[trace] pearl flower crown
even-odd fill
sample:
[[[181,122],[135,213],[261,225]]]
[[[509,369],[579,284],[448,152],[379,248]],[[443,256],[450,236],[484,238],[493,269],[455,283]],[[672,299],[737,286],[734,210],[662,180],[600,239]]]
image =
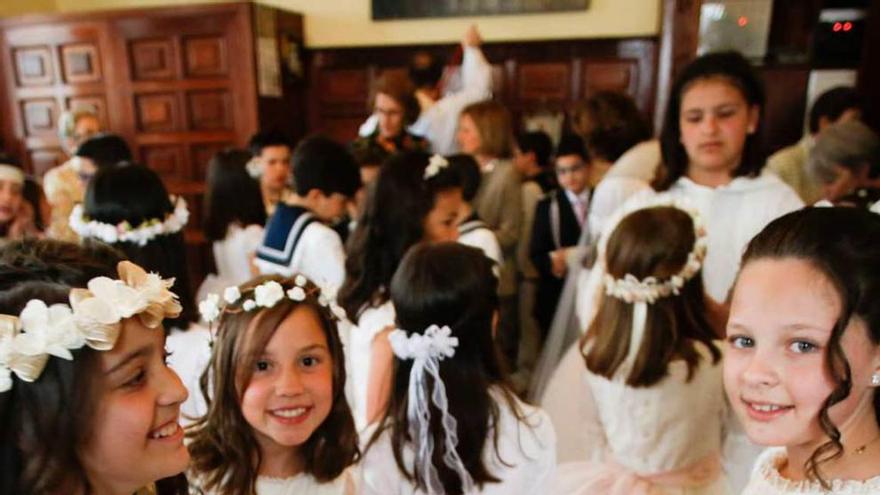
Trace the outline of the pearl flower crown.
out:
[[[87,346],[100,352],[114,348],[124,319],[137,317],[147,328],[159,328],[163,319],[178,317],[182,309],[176,295],[169,290],[175,280],[160,278],[156,273],[148,273],[134,263],[123,261],[117,265],[118,279],[103,277],[94,278],[88,282],[87,289],[77,288],[71,290],[69,297],[70,304],[54,304],[50,306],[40,299],[30,299],[18,316],[0,314],[0,393],[9,391],[13,386],[12,375],[28,383],[38,379],[51,356],[69,360],[74,359],[71,351]]]
[[[82,204],[77,204],[73,209],[69,218],[69,224],[72,230],[82,238],[95,238],[109,244],[113,244],[121,242],[130,242],[143,246],[156,237],[175,233],[180,231],[188,223],[189,213],[185,200],[181,197],[172,196],[171,200],[175,207],[173,212],[168,214],[164,219],[150,218],[134,228],[127,220],[115,225],[88,219]]]
[[[707,244],[707,234],[699,212],[686,201],[664,197],[653,196],[644,200],[636,201],[621,208],[609,222],[607,231],[600,241],[599,250],[600,258],[604,260],[608,239],[623,219],[638,210],[661,207],[672,207],[687,213],[692,219],[695,236],[695,243],[684,265],[679,272],[663,281],[651,276],[640,280],[630,273],[619,279],[607,273],[607,266],[605,267],[604,284],[606,294],[629,303],[645,303],[652,304],[661,298],[678,294],[683,285],[698,273],[706,256]]]
[[[213,293],[208,294],[199,304],[199,312],[206,323],[211,324],[220,319],[223,314],[233,314],[274,307],[278,302],[286,298],[292,301],[299,302],[305,301],[307,297],[316,297],[317,303],[328,309],[333,317],[339,320],[346,319],[346,312],[332,300],[325,295],[315,284],[310,284],[305,276],[298,274],[292,278],[293,285],[285,290],[285,285],[290,285],[287,281],[281,282],[274,280],[268,280],[254,287],[243,289],[238,286],[230,286],[223,291],[222,298],[219,294]]]

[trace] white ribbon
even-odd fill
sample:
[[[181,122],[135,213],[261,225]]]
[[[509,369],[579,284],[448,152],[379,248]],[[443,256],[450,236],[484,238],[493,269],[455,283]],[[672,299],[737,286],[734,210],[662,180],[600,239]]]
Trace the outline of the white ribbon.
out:
[[[448,401],[444,383],[439,374],[439,362],[447,357],[452,357],[458,344],[458,338],[451,336],[451,330],[448,326],[440,327],[432,325],[422,334],[407,335],[405,331],[399,329],[390,333],[389,340],[394,354],[401,360],[414,360],[409,377],[407,413],[410,435],[415,447],[414,468],[425,483],[429,495],[446,493],[432,460],[434,440],[429,431],[430,423],[430,401],[441,411],[441,423],[443,427],[445,452],[443,460],[445,465],[456,472],[461,480],[463,493],[471,493],[474,489],[474,483],[457,451],[457,421],[448,411]],[[434,378],[434,387],[430,399],[428,398],[427,375]]]

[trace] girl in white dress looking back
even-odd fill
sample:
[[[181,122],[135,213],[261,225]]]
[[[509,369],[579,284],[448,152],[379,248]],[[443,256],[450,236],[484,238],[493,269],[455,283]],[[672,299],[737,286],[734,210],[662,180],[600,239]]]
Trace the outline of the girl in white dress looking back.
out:
[[[811,208],[784,216],[768,225],[748,246],[733,294],[723,374],[729,399],[752,442],[773,447],[760,456],[744,495],[802,494],[880,494],[880,306],[877,302],[880,291],[880,215],[854,208]]]
[[[397,311],[398,329],[390,333],[386,342],[393,350],[395,356],[388,407],[366,449],[361,467],[362,495],[466,494],[533,495],[546,488],[555,468],[555,436],[549,420],[541,410],[522,403],[508,387],[494,338],[498,307],[497,280],[492,271],[492,262],[476,249],[456,243],[419,244],[408,252],[391,282],[391,297]]]
[[[314,284],[300,274],[290,280],[275,276],[258,278],[240,287],[233,286],[224,291],[222,297],[211,296],[199,305],[205,321],[219,321],[210,364],[201,381],[203,395],[208,399],[208,413],[187,430],[192,458],[191,483],[204,493],[230,495],[354,495],[354,487],[346,470],[359,456],[353,419],[344,395],[345,373],[343,352],[335,321],[341,310],[329,301]]]

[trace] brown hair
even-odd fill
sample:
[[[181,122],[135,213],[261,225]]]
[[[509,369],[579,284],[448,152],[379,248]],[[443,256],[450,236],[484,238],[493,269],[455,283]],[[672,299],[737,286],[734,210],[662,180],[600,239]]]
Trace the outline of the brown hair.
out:
[[[210,362],[200,381],[202,392],[208,404],[208,412],[188,429],[193,470],[205,489],[235,495],[249,495],[254,493],[261,457],[253,431],[243,416],[240,407],[241,397],[250,382],[254,365],[282,321],[298,307],[306,305],[319,317],[333,363],[333,404],[327,418],[301,447],[305,471],[320,482],[332,481],[360,457],[356,432],[350,408],[344,396],[345,372],[343,351],[336,324],[330,312],[318,302],[319,289],[310,282],[305,286],[306,299],[298,303],[285,297],[273,307],[257,311],[244,311],[241,306],[247,297],[242,297],[234,304],[229,305],[220,320]],[[262,283],[271,280],[279,282],[286,291],[294,286],[291,280],[275,276],[257,277],[240,287],[241,293],[246,294]]]
[[[865,322],[869,339],[875,345],[880,345],[880,306],[877,301],[880,290],[880,248],[877,243],[880,233],[880,216],[861,209],[844,207],[840,208],[807,208],[790,213],[775,220],[750,241],[743,257],[742,266],[760,259],[799,259],[807,262],[825,276],[837,293],[841,303],[841,313],[836,320],[825,348],[825,365],[836,386],[826,399],[819,413],[819,425],[829,439],[814,451],[806,463],[805,468],[808,477],[819,481],[826,490],[831,490],[831,484],[821,476],[820,465],[841,456],[844,452],[840,431],[828,415],[831,407],[847,398],[852,390],[852,371],[840,342],[852,318],[859,318]],[[880,426],[880,389],[874,389],[873,402],[875,418]]]
[[[372,89],[369,101],[370,106],[369,111],[372,112],[375,104],[376,96],[380,93],[384,94],[395,100],[404,109],[404,125],[412,124],[418,117],[420,113],[420,107],[415,96],[415,87],[408,77],[404,74],[385,70],[382,74],[375,82]]]
[[[479,152],[486,155],[499,158],[508,158],[512,155],[513,141],[511,118],[509,111],[500,103],[492,100],[487,100],[471,104],[461,111],[462,116],[466,115],[472,119],[479,133],[481,143]]]
[[[701,359],[695,344],[700,341],[709,349],[716,364],[722,355],[713,342],[714,335],[705,315],[703,286],[700,271],[684,284],[679,294],[661,298],[649,305],[643,341],[626,382],[631,387],[648,387],[657,383],[667,375],[669,362],[682,358],[687,364],[689,381]],[[673,207],[663,206],[638,210],[625,217],[611,234],[607,244],[606,261],[608,274],[618,279],[630,274],[640,280],[651,277],[661,280],[668,279],[680,271],[687,261],[696,239],[692,218],[685,212]],[[615,297],[604,295],[595,319],[580,344],[590,344],[585,356],[586,366],[592,373],[611,379],[627,357],[631,336],[633,305]]]
[[[623,93],[611,91],[601,91],[588,98],[576,103],[571,113],[571,129],[583,139],[590,153],[611,162],[615,161],[626,151],[636,144],[650,138],[650,130],[649,125],[631,97]]]

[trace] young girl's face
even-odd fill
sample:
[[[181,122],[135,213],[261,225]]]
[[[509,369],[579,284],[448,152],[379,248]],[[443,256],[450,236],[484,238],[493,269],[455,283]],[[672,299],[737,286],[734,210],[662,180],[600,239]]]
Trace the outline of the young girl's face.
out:
[[[282,447],[295,447],[304,444],[329,415],[333,401],[333,363],[327,340],[318,316],[312,308],[300,304],[280,324],[255,363],[252,376],[243,393],[241,401],[242,415],[253,429],[261,450],[264,454]]]
[[[458,232],[457,221],[459,213],[463,205],[462,192],[461,188],[453,188],[435,193],[435,197],[434,206],[426,216],[423,222],[424,240],[430,242],[455,242],[458,238]]]
[[[681,141],[689,157],[689,169],[695,168],[713,172],[723,171],[732,172],[737,168],[740,162],[746,137],[756,129],[759,116],[759,107],[749,105],[741,91],[734,85],[722,78],[695,80],[687,87],[682,96],[679,121]]]
[[[22,186],[17,182],[6,180],[0,180],[0,223],[6,223],[12,221],[18,213],[23,200],[22,191]]]
[[[190,458],[183,441],[183,429],[178,425],[180,404],[187,398],[187,392],[179,378],[165,363],[165,336],[162,328],[149,329],[136,318],[123,320],[123,327],[115,347],[110,351],[100,353],[99,387],[101,391],[89,441],[80,454],[89,480],[99,492],[110,492],[110,488],[130,493],[156,480],[179,474],[186,469]]]
[[[818,445],[828,440],[817,419],[823,404],[836,386],[826,366],[826,353],[831,331],[841,310],[842,303],[831,282],[808,262],[793,258],[752,260],[742,269],[735,287],[727,329],[727,346],[724,359],[724,380],[729,399],[751,440],[761,445],[794,447]],[[871,375],[880,368],[880,347],[870,341],[864,321],[853,317],[839,342],[852,370],[853,387],[849,396],[829,410],[830,420],[845,433],[865,421],[875,421],[872,400]]]

